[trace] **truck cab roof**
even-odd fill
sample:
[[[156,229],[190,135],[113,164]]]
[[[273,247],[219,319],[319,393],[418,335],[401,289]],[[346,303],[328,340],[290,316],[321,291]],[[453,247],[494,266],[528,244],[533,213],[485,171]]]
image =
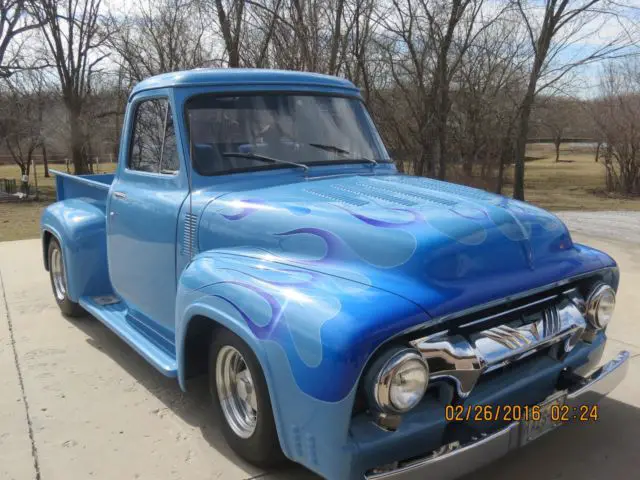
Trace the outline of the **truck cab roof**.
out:
[[[132,91],[131,97],[142,91],[159,88],[174,88],[179,87],[235,85],[241,84],[246,85],[279,85],[288,84],[308,87],[345,89],[356,93],[360,90],[350,81],[332,76],[314,73],[265,69],[205,68],[199,68],[191,70],[173,72],[150,77],[137,84]]]

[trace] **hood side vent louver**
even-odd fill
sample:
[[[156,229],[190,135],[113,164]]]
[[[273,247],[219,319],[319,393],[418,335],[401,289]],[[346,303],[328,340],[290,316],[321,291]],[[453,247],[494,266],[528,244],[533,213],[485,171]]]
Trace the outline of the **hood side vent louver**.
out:
[[[476,189],[460,185],[452,184],[432,179],[426,178],[398,177],[400,178],[392,177],[394,178],[380,178],[379,180],[391,183],[395,182],[411,186],[416,188],[445,193],[445,194],[458,195],[466,198],[486,201],[495,199],[495,195]]]
[[[192,252],[197,254],[197,216],[188,212],[185,216],[182,249],[182,255],[188,255]]]
[[[323,198],[355,206],[362,206],[367,204],[367,201],[363,201],[353,197],[336,192],[319,191],[314,189],[306,189],[305,191],[307,192]]]
[[[370,185],[362,183],[357,185],[380,192],[388,192],[392,194],[419,200],[419,202],[417,202],[401,199],[403,200],[397,200],[407,206],[413,206],[422,204],[426,202],[432,203],[449,207],[457,205],[457,201],[447,199],[427,194],[417,192],[410,190],[411,186],[403,186],[399,188],[393,188],[387,185]]]
[[[409,197],[414,198],[428,202],[450,207],[457,205],[459,202],[452,200],[431,195],[423,193],[416,192],[410,189],[415,187],[412,185],[403,185],[401,190],[391,188],[384,186],[380,186],[372,187],[370,188],[382,189],[390,191],[395,194]]]
[[[404,206],[414,206],[418,204],[410,200],[406,200],[383,192],[376,191],[375,187],[367,185],[358,185],[367,189],[358,191],[351,188],[340,185],[335,185],[334,188],[342,190],[356,195],[360,195],[372,198],[378,200],[380,200]]]

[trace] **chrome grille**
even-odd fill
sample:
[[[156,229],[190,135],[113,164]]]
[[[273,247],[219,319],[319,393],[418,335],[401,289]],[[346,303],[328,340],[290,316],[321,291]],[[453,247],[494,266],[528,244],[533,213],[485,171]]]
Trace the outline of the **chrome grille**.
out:
[[[446,378],[453,380],[461,397],[467,397],[482,375],[522,359],[552,345],[562,342],[564,351],[568,352],[583,335],[587,327],[586,320],[577,306],[567,296],[559,295],[556,300],[529,313],[521,313],[511,317],[502,324],[488,328],[481,327],[483,319],[472,323],[479,326],[474,331],[464,330],[455,332],[445,331],[412,341],[411,344],[420,351],[429,365],[431,379]]]

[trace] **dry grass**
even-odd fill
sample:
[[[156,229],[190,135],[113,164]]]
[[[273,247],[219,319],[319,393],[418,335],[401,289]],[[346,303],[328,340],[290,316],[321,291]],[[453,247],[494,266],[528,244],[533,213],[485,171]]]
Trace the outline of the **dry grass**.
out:
[[[38,189],[40,193],[40,201],[29,200],[14,202],[0,202],[0,241],[20,240],[30,238],[36,238],[40,235],[39,228],[40,217],[43,209],[55,200],[55,178],[53,174],[48,178],[44,178],[42,167],[38,165]],[[0,165],[0,178],[15,178],[19,189],[20,181],[20,169],[15,165]],[[117,164],[113,164],[104,164],[100,166],[100,173],[112,172]],[[65,167],[61,165],[54,165],[50,168],[64,171]],[[33,185],[33,175],[30,181]]]
[[[640,210],[640,197],[627,197],[605,193],[605,166],[600,162],[596,163],[594,150],[585,146],[568,145],[561,147],[560,162],[555,163],[555,152],[552,145],[542,145],[534,144],[528,150],[526,156],[537,159],[526,162],[525,179],[525,200],[546,209],[555,211],[568,210],[606,211],[611,210]],[[511,185],[507,185],[504,194],[511,195]]]
[[[552,145],[532,145],[526,153],[531,160],[526,165],[525,197],[527,201],[550,210],[636,210],[640,211],[640,197],[628,198],[607,194],[604,190],[604,165],[594,162],[594,153],[590,148],[566,145],[562,148],[560,162],[556,163]],[[28,238],[35,238],[39,236],[39,222],[42,209],[55,200],[54,177],[44,178],[40,166],[38,180],[41,200],[12,203],[0,203],[0,241],[16,240]],[[0,178],[16,178],[19,184],[20,172],[16,165],[0,165]],[[113,171],[115,164],[105,164],[100,167],[100,172]],[[512,191],[508,184],[504,193],[508,196]],[[63,169],[58,164],[52,168]],[[507,175],[512,176],[512,170]]]

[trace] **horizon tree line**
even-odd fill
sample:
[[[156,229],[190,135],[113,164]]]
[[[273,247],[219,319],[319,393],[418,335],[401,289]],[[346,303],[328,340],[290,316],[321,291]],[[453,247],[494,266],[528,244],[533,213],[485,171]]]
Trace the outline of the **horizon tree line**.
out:
[[[112,11],[100,0],[0,0],[0,77],[1,81],[0,138],[18,164],[27,164],[38,149],[45,158],[48,146],[62,142],[77,175],[89,171],[91,155],[108,143],[116,154],[128,90],[143,78],[164,72],[204,67],[235,68],[276,68],[317,72],[345,77],[361,88],[362,95],[400,171],[470,184],[502,193],[507,167],[514,165],[513,196],[524,200],[525,150],[531,131],[545,129],[554,140],[558,157],[563,132],[577,124],[591,132],[595,141],[606,146],[608,188],[639,194],[638,159],[611,136],[609,119],[630,104],[608,100],[622,94],[613,76],[631,76],[637,72],[619,67],[635,61],[637,32],[636,11],[624,2],[605,0],[331,0],[142,0],[131,12]],[[603,71],[599,102],[571,99],[562,93],[574,87],[585,67],[598,62],[608,65]],[[596,43],[591,40],[601,32],[610,32]],[[640,83],[626,82],[631,85],[640,90]],[[16,122],[16,109],[23,113]]]

